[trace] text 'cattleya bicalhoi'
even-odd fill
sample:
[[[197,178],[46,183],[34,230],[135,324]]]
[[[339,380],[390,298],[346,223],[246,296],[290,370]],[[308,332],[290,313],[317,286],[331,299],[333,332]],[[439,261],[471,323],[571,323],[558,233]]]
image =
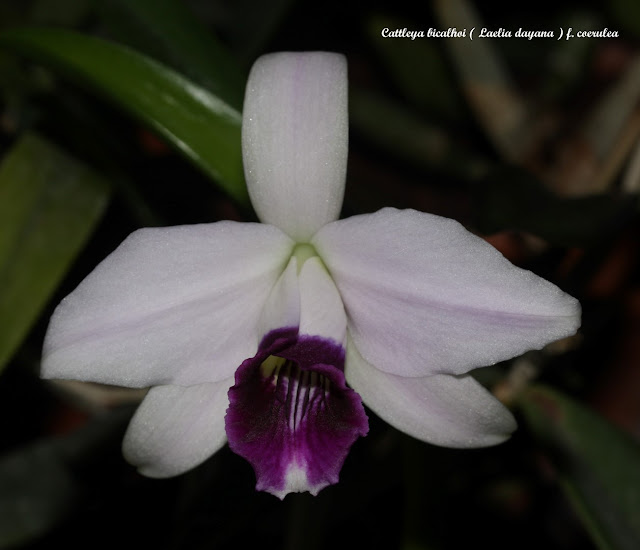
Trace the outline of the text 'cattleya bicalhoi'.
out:
[[[44,377],[76,379],[134,387],[152,387],[129,425],[123,453],[145,476],[175,476],[203,462],[228,441],[232,450],[249,461],[257,474],[257,488],[282,497],[290,492],[314,492],[338,481],[339,471],[354,440],[367,434],[368,422],[362,402],[396,428],[426,442],[453,447],[487,446],[501,442],[516,428],[512,415],[467,373],[473,368],[501,361],[574,333],[579,325],[580,304],[547,281],[510,264],[495,249],[451,220],[411,210],[384,209],[376,213],[338,220],[345,185],[348,136],[346,60],[341,55],[319,52],[267,54],[255,63],[247,85],[243,119],[243,157],[250,198],[262,223],[226,222],[135,231],[56,308],[46,337],[42,373]]]

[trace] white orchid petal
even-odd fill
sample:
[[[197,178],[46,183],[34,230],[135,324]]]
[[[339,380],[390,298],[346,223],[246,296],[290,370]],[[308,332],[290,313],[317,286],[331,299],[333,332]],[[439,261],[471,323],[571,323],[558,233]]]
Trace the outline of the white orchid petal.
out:
[[[327,266],[342,296],[352,337],[364,359],[385,372],[402,376],[422,376],[440,373],[461,374],[473,368],[505,360],[531,349],[539,349],[549,342],[574,334],[580,323],[580,307],[577,301],[544,279],[510,264],[499,252],[452,220],[410,210],[400,211],[388,208],[375,214],[359,216],[331,223],[321,229],[311,241]]]
[[[216,381],[229,377],[243,360],[254,355],[260,337],[259,324],[260,312],[292,249],[293,242],[276,228],[267,225],[220,222],[212,224],[138,230],[132,234],[79,285],[77,289],[64,299],[54,312],[45,341],[42,376],[46,378],[66,378],[137,387],[170,384],[188,385]]]
[[[348,143],[347,78],[346,60],[342,55],[324,52],[291,53],[287,52],[263,56],[253,65],[247,85],[243,114],[242,142],[245,173],[249,193],[256,212],[262,221],[277,226],[299,242],[305,242],[323,225],[338,218],[342,202],[345,181]]]
[[[455,376],[444,374],[418,378],[407,378],[385,373],[368,364],[359,354],[352,341],[348,344],[345,374],[347,381],[362,398],[365,404],[384,420],[399,430],[425,442],[448,447],[465,448],[488,446],[503,442],[516,429],[516,423],[510,412],[483,387],[469,375]]]
[[[130,423],[123,442],[123,452],[126,459],[137,467],[141,474],[151,477],[161,478],[178,475],[200,464],[223,446],[226,442],[224,417],[228,404],[227,392],[234,380],[230,378],[214,384],[209,383],[186,387],[176,386],[158,386],[151,389],[138,409]]]
[[[317,256],[305,261],[299,276],[300,295],[301,303],[300,335],[319,336],[330,339],[341,345],[345,344],[347,320],[341,298],[336,287],[321,261]]]

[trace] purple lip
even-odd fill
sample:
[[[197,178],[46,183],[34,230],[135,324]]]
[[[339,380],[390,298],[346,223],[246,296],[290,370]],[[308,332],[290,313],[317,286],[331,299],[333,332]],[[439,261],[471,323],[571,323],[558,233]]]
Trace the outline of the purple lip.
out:
[[[328,485],[337,483],[341,467],[354,440],[368,432],[368,421],[359,395],[346,386],[344,375],[345,349],[333,341],[315,336],[298,336],[297,328],[283,328],[272,331],[263,338],[255,357],[245,360],[236,371],[235,384],[229,391],[230,404],[225,418],[227,435],[231,449],[251,463],[257,476],[256,489],[269,492],[281,498],[290,492],[308,491],[315,494]]]

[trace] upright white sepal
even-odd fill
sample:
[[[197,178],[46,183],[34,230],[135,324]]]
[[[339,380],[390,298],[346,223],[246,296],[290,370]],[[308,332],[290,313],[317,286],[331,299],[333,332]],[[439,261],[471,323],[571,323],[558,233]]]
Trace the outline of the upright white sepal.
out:
[[[248,189],[254,208],[262,221],[277,226],[298,242],[305,242],[323,225],[338,218],[343,198],[348,148],[348,123],[347,70],[346,59],[342,55],[324,52],[291,53],[287,52],[263,56],[254,64],[247,84],[243,116],[242,141],[244,166]]]

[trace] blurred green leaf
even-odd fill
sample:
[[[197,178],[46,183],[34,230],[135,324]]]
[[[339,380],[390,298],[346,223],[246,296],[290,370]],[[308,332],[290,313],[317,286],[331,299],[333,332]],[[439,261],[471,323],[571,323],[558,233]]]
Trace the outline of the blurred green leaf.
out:
[[[411,24],[392,18],[378,16],[372,18],[367,25],[371,41],[381,58],[394,83],[403,95],[417,107],[430,114],[447,121],[463,121],[467,114],[466,107],[453,78],[446,66],[445,59],[437,45],[437,41],[417,38],[416,40],[385,38],[381,36],[382,29],[387,28],[392,30],[406,28],[411,29]]]
[[[0,548],[10,548],[27,542],[45,533],[68,515],[77,497],[77,488],[67,468],[61,461],[55,439],[32,445],[0,459],[0,482],[3,488],[0,494]]]
[[[620,27],[632,33],[638,38],[640,35],[640,4],[635,0],[613,0],[605,4],[609,10],[613,21],[615,22],[615,28]]]
[[[207,18],[216,22],[217,26],[222,28],[226,37],[234,52],[248,65],[252,64],[256,57],[268,49],[268,42],[274,38],[283,20],[295,4],[295,0],[271,0],[267,2],[257,2],[253,0],[235,0],[231,2],[211,2],[211,0],[194,0],[191,4],[198,7],[199,14],[207,16]],[[322,4],[307,4],[304,9],[307,17],[321,16],[327,13]],[[309,32],[310,28],[300,29],[305,34]]]
[[[128,48],[91,37],[68,31],[53,29],[17,29],[0,33],[0,44],[34,60],[51,66],[82,83],[88,85],[149,125],[168,140],[172,145],[223,187],[237,201],[244,204],[249,202],[242,169],[240,136],[241,118],[240,113],[203,88],[168,68]]]
[[[32,24],[43,25],[55,25],[72,26],[79,25],[84,18],[88,17],[90,10],[90,0],[35,0],[30,7],[30,11],[29,18]]]
[[[636,55],[629,65],[626,70],[620,77],[607,91],[587,118],[584,130],[585,137],[598,155],[603,157],[611,148],[620,133],[621,129],[631,116],[640,98],[640,55]]]
[[[598,415],[567,396],[548,388],[537,386],[526,391],[520,403],[524,415],[534,434],[546,448],[559,473],[563,488],[593,538],[602,550],[637,550],[640,546],[640,446],[627,435],[614,427]]]
[[[504,62],[492,40],[479,39],[478,35],[483,24],[473,3],[466,0],[435,0],[433,4],[435,14],[440,28],[467,29],[468,38],[446,39],[444,43],[450,53],[454,68],[459,77],[468,102],[482,126],[496,148],[507,161],[519,162],[529,149],[532,137],[530,107],[514,86]],[[476,32],[475,39],[471,40],[471,31],[474,27]]]
[[[112,34],[118,39],[138,50],[154,57],[182,73],[207,89],[228,104],[238,110],[242,109],[245,78],[237,63],[208,29],[190,12],[185,3],[178,0],[102,0],[96,3],[102,14]]]
[[[588,72],[588,65],[591,60],[591,53],[598,42],[587,40],[555,40],[550,42],[550,51],[545,58],[545,64],[537,68],[544,76],[541,87],[541,97],[544,102],[558,102],[567,99],[571,100],[570,94],[574,93]],[[550,28],[562,27],[564,29],[571,27],[575,29],[590,29],[603,28],[605,24],[598,15],[586,10],[579,10],[576,7],[576,11],[571,10],[553,23],[548,23]],[[539,48],[529,49],[534,54],[532,61],[539,58]]]
[[[442,128],[424,121],[402,105],[372,92],[357,90],[352,90],[350,100],[350,119],[354,129],[359,132],[368,140],[399,158],[419,168],[433,170],[467,180],[477,180],[489,170],[489,161],[455,141]]]
[[[609,194],[592,195],[573,198],[558,197],[528,172],[514,167],[507,167],[492,170],[475,189],[474,211],[475,217],[474,222],[479,231],[487,234],[505,230],[516,230],[528,232],[540,237],[553,245],[566,246],[581,246],[590,245],[598,241],[613,228],[618,226],[624,220],[633,215],[636,199],[632,196],[616,196]]]
[[[6,156],[0,166],[0,289],[0,369],[4,366],[26,335],[100,218],[108,201],[109,187],[105,181],[75,160],[40,138],[29,135],[20,140]]]
[[[78,506],[87,505],[86,498],[78,471],[89,472],[104,476],[104,466],[101,462],[106,454],[117,448],[125,427],[131,416],[132,407],[121,407],[96,416],[80,428],[65,434],[41,439],[0,458],[0,526],[0,548],[15,548],[45,534],[76,511]]]

